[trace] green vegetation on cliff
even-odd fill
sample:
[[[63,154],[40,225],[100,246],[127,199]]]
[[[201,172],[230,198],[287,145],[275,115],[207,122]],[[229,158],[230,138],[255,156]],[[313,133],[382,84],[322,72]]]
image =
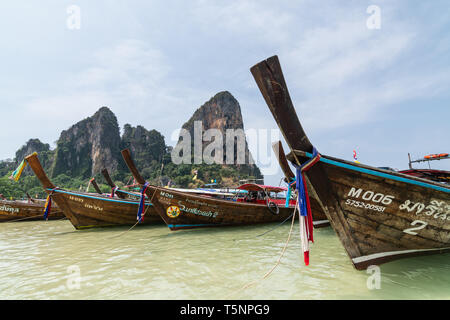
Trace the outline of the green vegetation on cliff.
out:
[[[167,186],[190,188],[201,187],[214,181],[218,186],[233,187],[239,184],[239,180],[261,178],[261,173],[256,165],[185,164],[175,165],[171,157],[172,147],[166,145],[164,136],[156,130],[148,130],[141,126],[134,127],[126,123],[121,137],[117,118],[108,107],[102,107],[93,116],[83,119],[61,133],[54,150],[50,150],[50,145],[43,143],[38,139],[31,139],[17,151],[13,161],[0,161],[0,193],[9,198],[24,198],[27,191],[32,197],[45,198],[45,193],[37,179],[29,168],[25,169],[20,180],[16,182],[8,179],[12,172],[27,155],[36,151],[45,171],[55,185],[70,190],[86,190],[89,181],[93,176],[103,192],[110,192],[110,189],[100,172],[104,167],[108,170],[114,182],[120,187],[132,183],[131,175],[120,154],[120,149],[129,148],[134,160],[143,177],[153,184]],[[239,104],[229,92],[221,92],[197,110],[194,115],[183,127],[192,133],[194,120],[202,122],[205,129],[214,128],[219,129],[223,134],[228,128],[243,129],[243,123]],[[245,149],[246,159],[252,159],[246,144]],[[92,186],[89,191],[94,192]]]

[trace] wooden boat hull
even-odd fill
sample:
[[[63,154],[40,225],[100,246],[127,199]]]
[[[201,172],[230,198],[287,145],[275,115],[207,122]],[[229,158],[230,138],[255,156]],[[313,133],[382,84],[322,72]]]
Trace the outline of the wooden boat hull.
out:
[[[36,154],[33,154],[25,158],[39,180],[43,186],[44,190],[48,193],[76,229],[125,225],[132,225],[136,224],[139,201],[132,201],[115,198],[111,198],[103,195],[75,192],[59,189],[50,181],[42,167]],[[147,200],[145,208],[146,211],[144,219],[140,224],[146,224],[163,223],[150,203]]]
[[[248,202],[241,202],[212,198],[150,185],[146,183],[145,179],[141,176],[134,163],[129,150],[126,149],[121,152],[125,162],[136,180],[139,184],[147,186],[145,192],[152,203],[155,209],[171,230],[211,227],[230,226],[246,225],[266,223],[283,221],[294,213],[294,208],[290,207],[278,206],[270,210],[267,205]]]
[[[127,225],[134,225],[137,221],[137,215],[139,204],[137,201],[131,201],[115,198],[111,198],[104,196],[98,196],[91,194],[86,194],[63,190],[55,190],[52,196],[55,202],[63,208],[63,212],[69,219],[76,229],[84,229],[98,227],[105,227]],[[147,201],[145,207],[146,211],[144,219],[140,224],[151,224],[162,223],[162,221],[150,203]]]
[[[414,176],[425,179],[427,179],[443,183],[446,183],[450,185],[450,171],[441,170],[423,169],[410,169],[406,170],[398,171],[401,173]]]
[[[44,215],[44,211],[45,201],[41,200],[34,200],[34,202],[18,201],[0,200],[0,222],[17,221],[30,221],[43,220]],[[55,206],[52,211],[48,216],[48,220],[61,219],[65,217],[62,211],[56,206]]]
[[[316,163],[305,172],[309,182],[308,187],[315,193],[320,204],[356,269],[363,269],[372,264],[379,264],[403,257],[448,252],[450,248],[450,186],[432,181],[321,155],[320,161]],[[278,58],[274,56],[252,67],[251,71],[265,100],[292,152],[288,156],[288,160],[300,166],[310,160],[315,149],[304,132],[290,98]]]
[[[329,227],[330,223],[318,200],[314,197],[309,197],[310,204],[313,220],[313,224],[314,228],[318,228]]]
[[[405,175],[393,174],[366,166],[349,163],[323,156],[320,162],[321,169],[328,178],[328,186],[329,194],[322,195],[333,227],[345,245],[348,254],[356,269],[365,269],[370,265],[388,262],[403,257],[436,253],[450,252],[450,193],[448,188],[424,181],[412,179]],[[307,172],[308,178],[313,179],[314,171]]]
[[[196,228],[245,225],[275,222],[283,221],[293,213],[294,209],[291,207],[278,207],[278,215],[270,211],[268,207],[264,204],[245,203],[211,198],[201,196],[197,196],[187,193],[179,192],[164,188],[149,186],[147,190],[149,198],[151,198],[155,209],[171,230],[188,229]]]
[[[314,228],[320,228],[330,226],[328,219],[319,203],[318,196],[314,193],[312,193],[309,198],[312,214],[313,220],[313,224]],[[277,141],[272,144],[273,151],[276,156],[280,166],[285,176],[285,182],[291,182],[295,180],[295,176],[289,166],[281,141]],[[308,179],[307,184],[310,187],[310,183]]]

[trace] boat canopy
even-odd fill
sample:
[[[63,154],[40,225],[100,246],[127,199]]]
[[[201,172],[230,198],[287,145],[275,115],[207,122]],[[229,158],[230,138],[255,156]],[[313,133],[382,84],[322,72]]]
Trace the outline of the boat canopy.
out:
[[[277,187],[273,186],[261,185],[249,183],[240,186],[236,189],[251,191],[259,191],[274,192],[278,193],[279,192],[287,191],[289,189],[282,187]]]

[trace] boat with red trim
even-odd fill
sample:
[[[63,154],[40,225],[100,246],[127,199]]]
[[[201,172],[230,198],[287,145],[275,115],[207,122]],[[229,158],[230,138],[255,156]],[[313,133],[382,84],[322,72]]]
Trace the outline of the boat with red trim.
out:
[[[429,169],[409,169],[405,170],[400,170],[399,172],[403,174],[410,175],[424,179],[442,183],[446,184],[450,184],[450,171],[443,170]]]
[[[403,174],[412,175],[421,178],[438,182],[446,184],[450,184],[450,171],[433,169],[431,167],[430,162],[438,160],[450,159],[450,157],[448,153],[435,154],[427,155],[422,158],[412,161],[409,153],[408,152],[409,164],[409,169],[398,171]],[[420,163],[423,162],[427,162],[430,169],[425,169],[413,168],[412,163]]]
[[[262,202],[257,198],[235,201],[220,199],[197,194],[159,187],[148,184],[140,174],[133,161],[129,149],[122,150],[122,155],[127,165],[137,182],[144,188],[147,195],[157,212],[171,230],[227,226],[239,226],[283,221],[292,215],[294,210],[293,206],[278,205],[271,199],[266,197]],[[264,192],[265,188],[255,187],[255,190]]]

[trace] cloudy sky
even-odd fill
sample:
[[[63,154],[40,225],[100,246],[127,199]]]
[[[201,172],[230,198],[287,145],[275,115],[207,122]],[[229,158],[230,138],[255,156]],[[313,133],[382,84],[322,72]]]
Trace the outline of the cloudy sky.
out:
[[[450,7],[447,0],[419,1],[360,0],[356,1],[300,0],[279,1],[259,0],[124,1],[52,0],[33,1],[17,0],[0,3],[0,105],[2,117],[0,159],[13,158],[16,150],[32,137],[53,145],[61,131],[106,105],[116,114],[121,128],[126,123],[159,130],[166,138],[166,143],[173,144],[172,133],[184,123],[198,107],[219,91],[229,90],[241,104],[245,129],[275,129],[276,125],[249,71],[251,66],[275,53],[279,56],[290,92],[299,117],[310,139],[321,153],[351,160],[354,148],[361,162],[376,166],[388,166],[400,169],[407,167],[408,151],[415,158],[432,153],[450,152]],[[450,160],[444,160],[433,165],[450,171]],[[282,173],[278,171],[265,182],[278,183]],[[374,11],[367,10],[372,4],[379,8],[379,20],[374,20]],[[258,146],[251,145],[254,156],[258,160]],[[80,10],[79,28],[73,7]]]

